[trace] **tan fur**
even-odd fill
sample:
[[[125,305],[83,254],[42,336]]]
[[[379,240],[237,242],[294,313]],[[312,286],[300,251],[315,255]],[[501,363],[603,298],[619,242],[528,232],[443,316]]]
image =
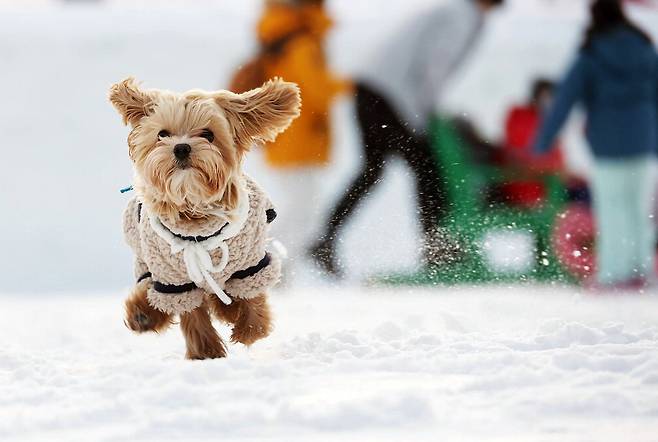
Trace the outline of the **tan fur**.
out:
[[[147,301],[147,291],[148,285],[146,279],[137,284],[134,288],[131,294],[125,302],[125,310],[126,314],[125,325],[130,329],[138,333],[142,333],[152,331],[158,333],[165,331],[173,322],[172,316],[159,310],[153,308]]]
[[[135,168],[135,190],[150,212],[172,225],[181,219],[202,224],[205,218],[219,208],[229,212],[239,205],[238,181],[244,154],[255,144],[273,140],[300,114],[301,102],[298,86],[277,78],[269,81],[260,88],[241,94],[224,91],[208,92],[195,90],[180,94],[167,91],[141,89],[133,78],[128,78],[110,87],[109,99],[131,129],[128,139],[129,153]],[[226,356],[226,347],[210,322],[210,311],[221,320],[234,324],[231,341],[249,345],[271,333],[271,318],[265,295],[247,300],[237,300],[230,306],[225,306],[214,296],[194,311],[181,315],[181,328],[185,337],[188,359],[218,358]],[[146,281],[141,281],[126,302],[126,325],[135,332],[163,331],[173,322],[172,317],[150,306],[146,297]],[[190,156],[184,166],[176,159],[172,151],[177,144],[189,144],[191,148]],[[210,130],[214,136],[212,143],[201,136],[204,130]],[[160,131],[167,131],[171,136],[159,137]]]
[[[246,92],[238,95],[227,91],[222,91],[214,95],[215,100],[226,112],[226,116],[234,132],[234,137],[239,148],[246,150],[250,148],[254,140],[261,142],[274,141],[277,135],[285,130],[300,113],[301,109],[301,101],[299,89],[277,78],[264,84],[261,88]]]
[[[212,325],[209,313],[205,307],[201,307],[191,312],[181,315],[181,329],[185,338],[187,348],[186,359],[204,359],[221,358],[226,356],[226,347],[216,330]]]
[[[169,219],[202,217],[217,208],[232,209],[238,205],[235,179],[240,169],[243,155],[254,143],[272,140],[299,115],[301,104],[298,86],[278,79],[271,80],[259,88],[239,95],[228,91],[209,92],[194,90],[181,94],[165,91],[141,90],[132,77],[112,86],[110,90],[110,100],[132,129],[128,139],[130,156],[136,168],[136,189],[151,210],[161,216]],[[187,142],[193,148],[188,168],[182,169],[178,166],[172,153],[174,145]],[[199,136],[204,129],[211,129],[216,139],[211,143]],[[162,130],[168,130],[173,136],[159,140],[158,133]]]
[[[148,113],[152,103],[151,97],[139,89],[133,77],[129,77],[121,82],[113,85],[110,90],[109,98],[111,102],[123,117],[124,124],[130,124],[134,126],[143,117]]]
[[[218,320],[225,323],[233,325],[237,323],[240,310],[240,300],[237,300],[230,305],[226,305],[217,298],[215,297],[209,297],[207,304],[212,315]]]
[[[237,321],[231,335],[231,341],[235,343],[241,343],[248,346],[263,338],[268,336],[272,330],[271,312],[265,295],[247,300],[242,300]]]
[[[212,313],[220,320],[234,325],[231,337],[231,341],[235,343],[241,343],[249,346],[258,340],[268,336],[272,330],[272,322],[270,309],[265,294],[251,299],[239,299],[227,306],[222,303],[217,298],[211,298],[209,303]]]

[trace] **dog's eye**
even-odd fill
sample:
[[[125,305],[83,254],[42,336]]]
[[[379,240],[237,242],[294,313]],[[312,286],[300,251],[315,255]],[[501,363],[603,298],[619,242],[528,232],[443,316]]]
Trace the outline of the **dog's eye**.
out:
[[[214,135],[213,132],[208,129],[204,129],[199,136],[206,139],[207,141],[212,143],[214,139]]]
[[[166,138],[171,136],[170,132],[166,130],[162,130],[158,133],[158,137],[161,138]]]

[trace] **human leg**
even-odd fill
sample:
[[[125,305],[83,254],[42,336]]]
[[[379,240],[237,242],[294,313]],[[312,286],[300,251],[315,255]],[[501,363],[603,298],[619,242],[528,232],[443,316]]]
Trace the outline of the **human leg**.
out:
[[[383,131],[390,122],[390,118],[384,110],[387,106],[384,99],[363,85],[358,85],[356,99],[357,120],[361,131],[363,154],[363,163],[357,175],[342,198],[336,206],[331,216],[324,237],[333,239],[340,228],[351,216],[360,202],[378,182],[382,176],[385,158],[389,142],[387,134]]]
[[[599,284],[606,285],[624,283],[633,277],[634,260],[632,243],[633,237],[632,209],[629,205],[629,193],[632,188],[628,186],[628,177],[624,165],[617,160],[596,160],[592,179],[593,201],[597,226],[597,239],[596,243],[597,259],[597,280]]]
[[[654,170],[655,165],[652,158],[644,157],[630,162],[627,179],[630,188],[628,198],[633,227],[630,231],[633,235],[631,245],[633,249],[633,266],[637,277],[646,280],[655,280],[655,229],[652,211],[655,189],[654,183],[655,179]]]
[[[357,120],[361,130],[363,154],[363,162],[356,176],[333,210],[319,241],[311,249],[311,254],[319,265],[330,274],[337,275],[339,270],[335,254],[335,243],[340,230],[353,215],[361,202],[377,184],[382,176],[389,142],[387,133],[382,131],[391,123],[391,119],[386,110],[388,106],[383,98],[362,85],[358,85],[356,98]]]
[[[427,264],[438,264],[455,258],[458,252],[456,241],[440,228],[440,224],[448,216],[448,200],[440,162],[432,150],[432,146],[427,138],[414,136],[409,133],[403,142],[399,146],[399,151],[408,164],[414,175],[416,190],[419,219],[423,232],[424,239],[423,246],[424,254],[423,258]]]

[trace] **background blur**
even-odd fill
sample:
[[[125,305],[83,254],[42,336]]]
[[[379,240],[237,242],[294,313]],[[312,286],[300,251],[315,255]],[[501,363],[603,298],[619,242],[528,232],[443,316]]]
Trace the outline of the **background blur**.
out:
[[[132,74],[147,87],[177,90],[225,88],[237,65],[249,58],[256,46],[253,28],[262,6],[259,0],[131,1],[5,1],[0,1],[0,131],[3,141],[0,180],[0,266],[5,292],[90,291],[124,288],[131,280],[131,253],[122,240],[121,215],[128,197],[118,191],[131,183],[132,174],[125,141],[128,131],[105,97],[110,84]],[[507,6],[493,17],[475,53],[452,83],[446,98],[446,108],[456,114],[467,114],[488,137],[500,139],[505,112],[511,104],[524,101],[531,81],[537,76],[560,77],[582,35],[587,3],[583,0],[509,0]],[[403,166],[397,163],[354,222],[350,224],[341,247],[354,281],[377,271],[415,267],[418,256],[410,177]],[[356,72],[369,54],[399,23],[442,0],[379,0],[376,7],[367,0],[329,0],[328,7],[336,22],[326,46],[332,68],[347,77]],[[342,98],[335,108],[333,158],[319,199],[326,212],[318,214],[318,224],[343,190],[358,164],[358,137],[350,97]],[[564,140],[569,168],[586,175],[589,161],[581,135],[582,125],[575,121]],[[259,151],[250,156],[246,170],[271,191],[274,203],[286,195],[277,195]],[[634,19],[658,39],[658,10],[640,6],[628,8]]]

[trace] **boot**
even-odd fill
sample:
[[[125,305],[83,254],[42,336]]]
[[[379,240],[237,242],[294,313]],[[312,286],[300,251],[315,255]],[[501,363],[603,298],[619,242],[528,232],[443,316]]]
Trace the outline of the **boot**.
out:
[[[309,255],[312,260],[322,271],[331,276],[337,278],[342,277],[342,270],[336,257],[334,241],[327,239],[322,239],[309,249]]]

